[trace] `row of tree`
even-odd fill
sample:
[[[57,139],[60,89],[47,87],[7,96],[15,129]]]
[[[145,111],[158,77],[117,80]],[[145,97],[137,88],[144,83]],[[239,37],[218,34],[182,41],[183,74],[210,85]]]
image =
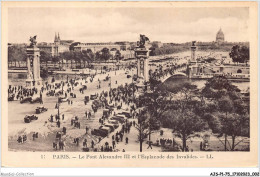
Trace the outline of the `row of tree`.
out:
[[[193,137],[201,137],[200,133],[206,130],[211,130],[223,145],[225,151],[228,150],[234,151],[236,146],[244,140],[244,139],[237,141],[237,136],[249,137],[249,105],[244,102],[238,88],[230,83],[225,77],[219,76],[208,80],[205,86],[202,90],[197,89],[197,86],[187,82],[178,85],[170,90],[162,89],[160,82],[151,79],[150,82],[152,91],[146,93],[142,96],[138,98],[136,102],[139,107],[144,107],[144,111],[139,115],[139,124],[137,127],[139,133],[138,137],[140,142],[140,151],[142,151],[141,145],[145,139],[150,137],[154,130],[158,129],[158,123],[160,123],[162,127],[172,129],[175,136],[182,139],[182,151],[186,151],[187,141]],[[231,137],[231,144],[228,140],[228,137]]]
[[[107,48],[103,48],[102,50],[95,53],[90,49],[85,50],[81,51],[74,51],[72,50],[61,53],[60,54],[59,56],[54,56],[49,52],[44,51],[40,51],[40,61],[43,62],[49,61],[58,62],[64,59],[68,61],[73,60],[77,62],[92,63],[90,62],[97,61],[103,61],[101,62],[107,61],[111,59],[117,60],[118,61],[122,59],[122,56],[119,50],[116,50],[115,55],[112,55],[109,49]],[[8,47],[8,61],[26,61],[27,54],[26,53],[26,46],[17,45],[13,45]]]
[[[230,46],[215,45],[215,43],[212,43],[212,45],[206,46],[199,46],[199,50],[205,51],[206,50],[214,50],[214,51],[222,49],[224,49],[220,51],[231,51],[229,54],[233,61],[233,62],[238,63],[246,63],[246,65],[249,61],[249,47],[245,46],[238,45]],[[190,44],[188,43],[182,44],[184,45],[172,44],[166,44],[161,47],[159,47],[157,43],[152,43],[152,47],[149,49],[151,50],[150,55],[153,56],[171,54],[190,50]]]

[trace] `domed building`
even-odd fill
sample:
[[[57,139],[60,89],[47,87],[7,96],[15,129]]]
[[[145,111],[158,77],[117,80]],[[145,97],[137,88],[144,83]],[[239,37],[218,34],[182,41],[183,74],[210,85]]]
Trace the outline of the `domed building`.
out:
[[[220,29],[217,33],[216,36],[216,42],[219,44],[224,43],[224,34],[221,28]]]

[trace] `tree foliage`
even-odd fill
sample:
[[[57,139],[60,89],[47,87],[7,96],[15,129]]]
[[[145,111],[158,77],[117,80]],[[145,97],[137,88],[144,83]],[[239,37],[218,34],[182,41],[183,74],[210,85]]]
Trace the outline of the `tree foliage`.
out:
[[[249,60],[249,48],[245,46],[242,46],[237,45],[233,46],[230,53],[229,54],[233,61],[233,62],[238,63],[247,63]]]
[[[12,45],[14,46],[9,46],[8,49],[8,61],[26,61],[27,56],[26,51],[26,47],[24,46]]]

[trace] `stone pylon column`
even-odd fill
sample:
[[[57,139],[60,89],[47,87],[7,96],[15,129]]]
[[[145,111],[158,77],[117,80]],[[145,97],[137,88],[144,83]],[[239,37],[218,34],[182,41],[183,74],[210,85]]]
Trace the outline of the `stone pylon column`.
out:
[[[140,80],[144,82],[148,82],[149,80],[149,65],[148,67],[149,61],[148,62],[149,54],[149,50],[145,49],[147,48],[142,48],[138,47],[135,50],[135,55],[137,59],[137,75]]]
[[[192,41],[191,52],[191,62],[196,62],[196,52],[197,46],[196,45],[196,41]]]
[[[39,48],[38,48],[35,45],[27,47],[26,54],[27,52],[27,76],[26,85],[29,87],[37,87],[42,85],[42,80],[40,76],[40,52]]]

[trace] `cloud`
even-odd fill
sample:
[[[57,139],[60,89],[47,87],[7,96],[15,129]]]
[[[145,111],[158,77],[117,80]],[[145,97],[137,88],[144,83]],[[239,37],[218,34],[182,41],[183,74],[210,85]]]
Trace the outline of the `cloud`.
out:
[[[99,10],[85,8],[77,9],[62,8],[56,9],[51,8],[33,9],[28,9],[21,8],[11,10],[9,14],[9,42],[28,42],[29,36],[37,34],[38,36],[38,41],[53,42],[55,32],[60,32],[61,39],[70,39],[81,42],[93,42],[134,41],[138,40],[139,34],[146,34],[152,40],[156,40],[164,42],[185,42],[193,40],[202,41],[213,41],[219,28],[221,27],[225,35],[225,39],[228,41],[248,41],[248,29],[247,18],[243,18],[227,15],[226,17],[222,15],[220,19],[216,14],[216,11],[214,16],[203,16],[202,13],[196,17],[190,18],[194,20],[186,20],[193,14],[189,14],[186,10],[182,18],[181,9],[175,17],[167,16],[167,14],[172,14],[169,8],[164,11],[160,10],[160,14],[155,18],[155,10],[139,11],[138,16],[132,11],[125,11],[114,9],[107,10],[105,9],[97,9]],[[141,16],[141,12],[146,15]]]

